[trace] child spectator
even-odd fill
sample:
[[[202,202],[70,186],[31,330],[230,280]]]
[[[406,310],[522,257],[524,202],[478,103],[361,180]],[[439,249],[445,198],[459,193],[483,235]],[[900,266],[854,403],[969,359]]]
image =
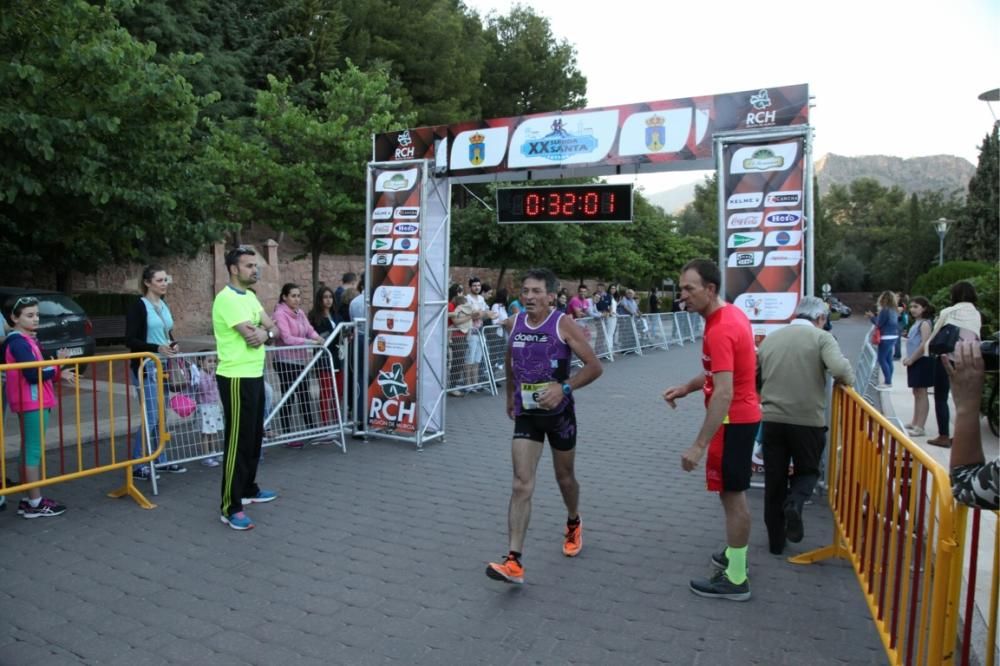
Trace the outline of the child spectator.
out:
[[[8,372],[5,384],[8,406],[19,418],[22,445],[23,483],[30,483],[40,480],[40,466],[46,422],[50,409],[57,403],[52,383],[61,379],[74,382],[77,374],[70,368],[62,369],[59,365]],[[32,297],[20,297],[11,306],[10,320],[14,327],[9,333],[3,345],[3,362],[8,363],[24,363],[44,360],[35,337],[39,322],[38,300]],[[18,514],[27,519],[58,516],[66,512],[66,507],[51,499],[43,497],[39,488],[32,488],[18,506]],[[58,358],[68,358],[68,349],[60,349],[57,353]]]
[[[202,455],[208,456],[202,459],[202,464],[208,467],[218,467],[221,462],[222,455],[210,455],[215,448],[213,442],[224,429],[224,424],[218,387],[215,374],[218,364],[218,360],[213,350],[205,349],[198,353],[205,355],[198,357],[195,363],[198,372],[193,374],[191,381],[197,406],[198,413],[201,424],[201,439]]]

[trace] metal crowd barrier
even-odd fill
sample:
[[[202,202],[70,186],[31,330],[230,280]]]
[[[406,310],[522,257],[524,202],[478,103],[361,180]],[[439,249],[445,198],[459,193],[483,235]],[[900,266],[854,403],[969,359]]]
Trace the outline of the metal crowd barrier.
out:
[[[956,507],[947,471],[852,389],[839,386],[834,389],[828,472],[828,499],[834,518],[834,534],[830,545],[789,559],[794,563],[809,564],[833,557],[851,561],[891,664],[952,665],[957,650],[961,651],[965,665],[970,647],[974,648],[972,611],[975,594],[975,575],[971,573],[966,592],[966,623],[960,638],[957,627],[964,553],[969,542],[970,571],[974,571],[979,545],[966,537],[964,517],[969,509]],[[985,621],[987,652],[996,651],[997,560],[1000,556],[1000,545],[995,545],[993,556],[992,591],[987,592],[991,608]],[[978,534],[978,513],[975,528],[970,534]]]
[[[951,627],[946,629],[946,636],[958,634],[958,664],[964,666],[973,662],[990,666],[1000,663],[1000,634],[998,630],[998,602],[1000,598],[1000,512],[980,509],[957,504],[956,528],[959,539],[951,577],[951,604],[959,611],[951,617],[957,622],[961,621],[961,628]]]
[[[457,397],[470,392],[485,391],[495,396],[497,392],[494,377],[495,359],[490,355],[491,350],[495,352],[496,343],[490,346],[483,331],[491,327],[473,328],[465,335],[457,328],[449,326],[447,351],[448,375],[447,389],[450,395]],[[503,365],[503,357],[501,353],[499,364]]]
[[[35,420],[41,453],[38,468],[38,481],[26,481],[24,462],[26,429],[35,424],[26,423],[25,414],[12,413],[5,395],[5,407],[0,413],[0,495],[15,497],[18,493],[118,470],[124,475],[124,485],[107,494],[114,498],[129,496],[142,508],[150,509],[156,507],[133,484],[132,465],[149,464],[162,453],[170,438],[164,426],[164,387],[161,379],[150,387],[159,425],[156,430],[158,444],[155,450],[141,456],[133,456],[132,440],[143,424],[142,408],[133,389],[135,382],[129,364],[135,358],[156,368],[157,377],[162,377],[163,369],[156,356],[145,352],[103,356],[0,365],[0,374],[5,391],[13,373],[24,372],[37,373],[39,382],[43,382],[42,371],[48,367],[70,368],[77,372],[77,382],[70,384],[65,381],[51,382],[54,404],[42,421]],[[8,447],[21,451],[19,482],[8,483],[8,477],[16,475],[7,462]]]
[[[345,423],[348,405],[345,386],[348,364],[345,359],[342,370],[335,369],[332,353],[347,353],[346,332],[354,327],[349,324],[342,324],[328,337],[340,341],[333,349],[316,345],[267,347],[265,364],[264,447],[307,441],[314,443],[332,441],[346,454]],[[212,461],[221,462],[225,444],[223,416],[215,376],[218,359],[215,349],[194,353],[178,354],[165,362],[164,392],[167,408],[157,422],[171,434],[158,464],[181,464],[199,461],[215,466]],[[151,447],[151,413],[143,408],[142,428],[143,434],[142,451],[148,454]],[[302,355],[302,365],[277,363],[276,354],[291,352]],[[150,480],[153,494],[158,495],[158,479],[153,474]],[[145,407],[145,395],[139,395],[139,405]]]

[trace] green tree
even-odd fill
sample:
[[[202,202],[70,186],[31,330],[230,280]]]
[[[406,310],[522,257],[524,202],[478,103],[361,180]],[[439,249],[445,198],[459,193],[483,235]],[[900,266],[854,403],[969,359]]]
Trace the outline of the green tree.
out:
[[[527,268],[533,266],[547,266],[561,274],[566,273],[568,268],[584,250],[580,226],[568,224],[497,224],[496,211],[487,209],[480,201],[471,201],[467,206],[453,207],[451,225],[451,265],[491,266],[500,270],[499,285],[508,270]],[[495,184],[485,186],[487,193],[482,199],[487,202],[495,200]]]
[[[217,214],[237,223],[261,222],[286,233],[305,246],[311,258],[313,288],[319,283],[319,258],[323,252],[357,251],[364,234],[363,216],[366,186],[365,165],[370,155],[371,135],[411,119],[396,116],[398,102],[387,93],[390,83],[386,70],[364,72],[349,62],[343,71],[334,71],[321,76],[323,105],[317,110],[296,103],[291,99],[290,82],[271,78],[269,91],[259,91],[252,119],[237,119],[212,127],[210,161],[217,181],[228,183],[226,192],[214,200]]]
[[[0,15],[0,110],[0,221],[20,251],[7,257],[7,270],[43,266],[55,272],[60,289],[67,289],[70,270],[91,271],[104,263],[195,251],[223,231],[206,216],[202,208],[213,188],[201,171],[200,146],[190,139],[201,103],[178,69],[187,62],[178,56],[163,64],[153,62],[154,46],[139,43],[119,25],[111,10],[78,0],[12,1]]]
[[[256,12],[247,9],[250,3],[239,0],[189,0],[182,2],[167,0],[146,0],[139,3],[123,3],[115,10],[120,23],[139,41],[156,44],[153,60],[158,63],[168,63],[177,54],[189,54],[196,57],[183,59],[178,70],[190,83],[196,96],[217,95],[215,102],[202,108],[202,116],[214,118],[249,115],[256,92],[249,77],[256,24]]]
[[[679,219],[679,233],[685,237],[700,239],[701,246],[705,248],[705,255],[714,259],[718,256],[719,219],[718,206],[718,182],[717,177],[714,173],[705,177],[702,183],[696,185],[694,200],[682,210]]]
[[[398,85],[392,92],[403,99],[401,110],[415,112],[417,125],[448,124],[479,117],[483,70],[487,55],[482,25],[478,17],[461,3],[453,0],[356,0],[342,5],[350,28],[344,35],[342,54],[362,68],[387,66]]]
[[[997,232],[1000,227],[1000,134],[1000,123],[995,123],[990,133],[986,135],[981,146],[976,172],[969,183],[966,209],[946,241],[950,251],[954,251],[959,258],[982,261],[997,262],[1000,243]]]
[[[486,18],[487,66],[483,72],[481,109],[486,118],[517,116],[524,114],[582,108],[586,106],[586,78],[577,67],[575,47],[565,39],[559,40],[553,35],[549,21],[524,5],[515,5],[507,16],[491,15]]]

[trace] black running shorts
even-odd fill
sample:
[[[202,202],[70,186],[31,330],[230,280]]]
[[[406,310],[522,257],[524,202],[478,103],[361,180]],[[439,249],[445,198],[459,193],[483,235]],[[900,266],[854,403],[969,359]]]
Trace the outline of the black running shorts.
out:
[[[547,434],[550,446],[555,450],[566,451],[574,449],[576,442],[576,424],[575,413],[571,405],[558,414],[536,414],[526,413],[516,416],[515,421],[513,439],[526,439],[543,443]]]

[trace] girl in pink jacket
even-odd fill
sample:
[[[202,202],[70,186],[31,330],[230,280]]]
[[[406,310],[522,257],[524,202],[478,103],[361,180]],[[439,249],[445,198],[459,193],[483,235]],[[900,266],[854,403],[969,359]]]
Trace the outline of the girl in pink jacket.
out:
[[[281,347],[309,345],[323,345],[323,340],[311,325],[306,314],[301,307],[301,288],[293,283],[286,283],[282,288],[279,301],[274,310],[273,319],[279,331],[276,349],[273,358],[273,365],[279,379],[282,394],[287,393],[291,386],[301,373],[314,354],[311,350],[295,349],[282,350]],[[309,383],[306,378],[296,387],[293,399],[297,401],[299,410],[306,430],[312,430],[316,426],[314,414],[308,407],[309,397]],[[287,433],[293,430],[290,408],[291,398],[281,408],[278,416],[281,431]],[[287,444],[293,448],[300,448],[303,444],[297,441]]]
[[[47,415],[56,402],[53,383],[61,378],[71,382],[76,379],[74,370],[57,366],[6,371],[5,386],[7,401],[11,411],[18,415],[22,442],[22,462],[24,470],[24,484],[40,480],[40,466]],[[3,346],[3,362],[10,364],[45,360],[34,336],[39,324],[38,300],[32,297],[20,297],[12,304],[10,320],[14,327],[8,334]],[[27,519],[58,516],[66,511],[66,507],[42,495],[38,487],[28,490],[28,498],[19,501],[18,514]],[[68,350],[62,348],[58,353],[59,358],[69,357]]]

